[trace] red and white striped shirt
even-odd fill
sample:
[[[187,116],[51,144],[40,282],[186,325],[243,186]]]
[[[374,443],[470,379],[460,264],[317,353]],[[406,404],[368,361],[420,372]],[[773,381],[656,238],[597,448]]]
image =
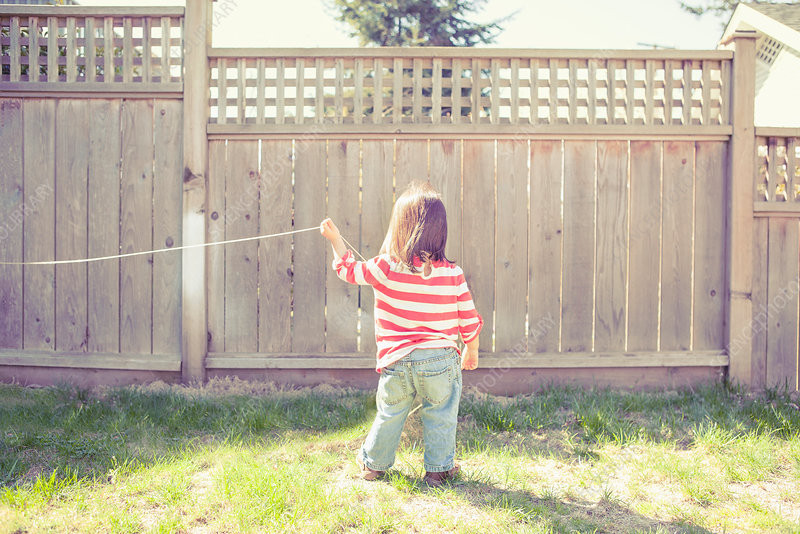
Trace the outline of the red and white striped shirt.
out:
[[[458,341],[459,335],[465,344],[471,341],[480,333],[483,322],[475,307],[462,270],[459,266],[445,261],[433,262],[430,276],[426,276],[421,272],[413,273],[401,262],[393,260],[387,255],[381,255],[364,262],[355,260],[349,249],[342,258],[333,259],[333,267],[339,278],[351,284],[370,285],[374,290],[375,331],[377,346],[377,371],[401,359],[417,348],[454,348],[459,351]]]

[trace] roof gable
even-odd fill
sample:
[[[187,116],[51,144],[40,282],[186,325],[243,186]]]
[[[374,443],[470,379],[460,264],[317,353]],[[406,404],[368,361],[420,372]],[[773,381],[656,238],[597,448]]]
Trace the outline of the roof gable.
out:
[[[746,3],[747,6],[763,14],[772,18],[796,31],[800,32],[800,3],[784,4],[750,3]]]

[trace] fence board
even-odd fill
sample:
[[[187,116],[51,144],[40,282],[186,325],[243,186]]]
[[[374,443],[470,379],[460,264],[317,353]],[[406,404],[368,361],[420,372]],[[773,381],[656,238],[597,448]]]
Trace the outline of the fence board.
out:
[[[753,324],[749,331],[735,333],[737,341],[729,348],[729,356],[734,359],[741,348],[739,344],[746,344],[752,334],[751,388],[762,389],[766,384],[767,356],[767,326],[768,302],[767,287],[769,242],[768,229],[769,218],[755,218],[753,224],[753,279],[752,290]]]
[[[691,346],[692,257],[694,156],[694,142],[665,142],[663,160],[663,195],[661,273],[661,350],[689,350]]]
[[[120,168],[120,100],[91,100],[89,104],[89,114],[92,119],[89,123],[88,190],[88,256],[93,257],[117,254],[119,250]],[[88,304],[89,352],[119,352],[119,285],[120,263],[118,259],[88,264]]]
[[[225,246],[211,246],[206,249],[207,273],[207,292],[208,352],[224,352],[225,269]],[[226,140],[209,140],[209,171],[207,201],[207,233],[209,242],[216,242],[225,240],[225,220],[226,216],[225,199]]]
[[[23,249],[23,206],[32,209],[31,201],[23,197],[23,125],[22,102],[18,99],[0,99],[0,215],[0,261],[22,261]],[[0,265],[0,348],[22,349],[23,302],[22,297],[22,266]]]
[[[257,260],[258,254],[257,243],[253,241],[225,245],[225,352],[253,352],[257,350],[258,308],[257,290],[258,270]],[[225,193],[226,201],[225,233],[227,239],[238,239],[257,235],[258,225],[258,142],[254,140],[229,140],[227,150],[226,181]]]
[[[39,209],[32,212],[25,219],[23,234],[24,261],[45,261],[55,259],[55,164],[55,99],[24,99],[23,105],[23,169],[24,191],[32,192],[41,191],[46,193]],[[23,273],[24,281],[24,330],[23,348],[28,349],[53,350],[55,345],[55,317],[54,294],[55,270],[53,266],[38,266],[25,269]]]
[[[594,141],[566,141],[564,145],[564,215],[563,260],[562,335],[561,347],[563,352],[588,351],[592,349],[593,327],[593,296],[595,241],[594,215],[595,211],[595,168],[596,158]]]
[[[656,350],[658,342],[659,270],[659,242],[661,199],[661,144],[653,141],[632,141],[630,148],[630,230],[629,253],[629,297],[627,350]]]
[[[155,102],[154,135],[155,156],[154,169],[154,216],[153,236],[155,248],[175,247],[181,245],[182,197],[182,151],[183,105],[181,101],[159,100]],[[181,347],[181,254],[172,252],[153,255],[153,353],[158,354],[169,354],[180,353]],[[150,58],[149,52],[144,56]]]
[[[393,193],[392,183],[394,148],[392,140],[364,140],[362,147],[362,191],[361,230],[361,254],[368,259],[378,255],[390,221]],[[375,339],[374,329],[373,290],[362,286],[360,293],[361,321],[361,351],[375,354],[377,349]]]
[[[360,229],[359,204],[358,200],[359,186],[360,144],[359,140],[329,140],[328,145],[327,176],[328,182],[328,204],[327,215],[333,219],[343,236],[356,246],[359,241]],[[359,288],[339,280],[335,272],[330,267],[327,271],[326,324],[326,352],[357,352],[358,331]],[[334,258],[332,249],[325,241],[326,265],[330,265]]]
[[[463,176],[463,212],[476,215],[463,218],[462,222],[463,240],[463,269],[477,308],[484,321],[484,325],[480,338],[480,344],[485,351],[491,351],[493,344],[494,321],[492,316],[495,302],[494,285],[495,215],[494,205],[491,201],[495,196],[495,150],[494,141],[474,140],[465,140],[464,145]]]
[[[597,152],[597,241],[596,274],[595,331],[594,351],[625,350],[627,251],[628,225],[627,178],[628,156],[628,143],[624,141],[598,141]]]
[[[562,216],[562,141],[532,140],[530,158],[531,180],[530,192],[529,273],[529,334],[528,351],[533,352],[555,352],[559,350],[561,315],[561,258],[563,221]]]
[[[396,144],[395,185],[395,198],[397,198],[407,187],[411,182],[416,181],[424,182],[428,180],[428,140],[409,140],[397,139]]]
[[[797,218],[770,218],[769,223],[768,286],[768,323],[766,385],[770,387],[780,387],[787,385],[790,391],[796,390],[797,384],[798,326],[798,285],[800,258],[798,252],[800,237]]]
[[[694,306],[693,343],[693,350],[720,349],[725,346],[724,327],[725,263],[725,232],[724,227],[726,204],[725,181],[726,156],[727,148],[725,142],[697,142],[695,150],[695,186],[697,193],[695,212]]]
[[[318,233],[307,232],[295,235],[294,248],[294,289],[292,343],[292,352],[313,351],[324,351],[325,338],[324,291],[326,265],[322,260],[325,256],[325,241]],[[295,144],[295,227],[300,229],[319,225],[320,214],[325,213],[325,174],[326,140],[298,140]]]
[[[277,352],[291,347],[291,304],[292,294],[291,257],[292,240],[291,236],[267,240],[259,240],[258,245],[259,312],[258,317],[258,344],[260,352]],[[283,232],[291,229],[292,211],[292,140],[262,140],[262,156],[261,181],[259,195],[259,234],[265,234]]]
[[[510,351],[523,352],[527,350],[526,318],[527,252],[527,229],[528,224],[527,201],[527,192],[529,176],[528,167],[528,142],[519,140],[499,140],[497,146],[497,213],[495,277],[496,281],[495,316],[496,323],[495,344],[495,351],[502,352]],[[481,218],[475,211],[469,214]]]
[[[430,181],[433,187],[440,193],[446,210],[448,222],[448,233],[446,251],[446,255],[449,260],[457,262],[461,260],[462,256],[461,229],[462,220],[461,205],[461,172],[462,144],[460,140],[435,139],[430,141]]]
[[[76,135],[77,132],[87,132],[89,127],[88,101],[80,99],[62,99],[57,102],[56,115],[56,225],[56,260],[83,258],[87,253],[87,185],[88,163],[88,137],[84,134]],[[88,346],[87,303],[87,264],[56,265],[56,351],[86,351]]]
[[[152,249],[152,177],[154,150],[152,141],[153,123],[153,102],[149,100],[124,100],[122,107],[122,119],[121,224],[120,246],[122,254]],[[151,353],[152,342],[152,256],[140,256],[120,260],[120,351],[134,353]]]

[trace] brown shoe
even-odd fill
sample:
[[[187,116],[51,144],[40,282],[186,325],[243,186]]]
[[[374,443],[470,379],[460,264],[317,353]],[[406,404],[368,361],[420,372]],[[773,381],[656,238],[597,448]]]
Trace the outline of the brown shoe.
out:
[[[377,479],[385,475],[385,471],[380,471],[374,470],[366,466],[363,461],[359,454],[356,459],[361,471],[361,478],[368,481],[372,481]]]
[[[439,487],[445,482],[452,480],[460,470],[460,466],[457,463],[452,469],[442,472],[426,472],[423,482],[429,486],[434,487]]]

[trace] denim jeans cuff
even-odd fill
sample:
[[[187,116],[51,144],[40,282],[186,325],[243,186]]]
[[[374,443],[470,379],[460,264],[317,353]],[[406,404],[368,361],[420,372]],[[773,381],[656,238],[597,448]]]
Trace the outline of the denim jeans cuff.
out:
[[[390,469],[393,465],[382,466],[378,466],[368,461],[364,452],[363,447],[358,453],[361,460],[366,467],[373,470],[378,471],[386,471]]]
[[[455,464],[454,461],[445,466],[440,465],[436,465],[424,464],[424,469],[425,467],[426,472],[443,472],[448,471],[454,467]]]

